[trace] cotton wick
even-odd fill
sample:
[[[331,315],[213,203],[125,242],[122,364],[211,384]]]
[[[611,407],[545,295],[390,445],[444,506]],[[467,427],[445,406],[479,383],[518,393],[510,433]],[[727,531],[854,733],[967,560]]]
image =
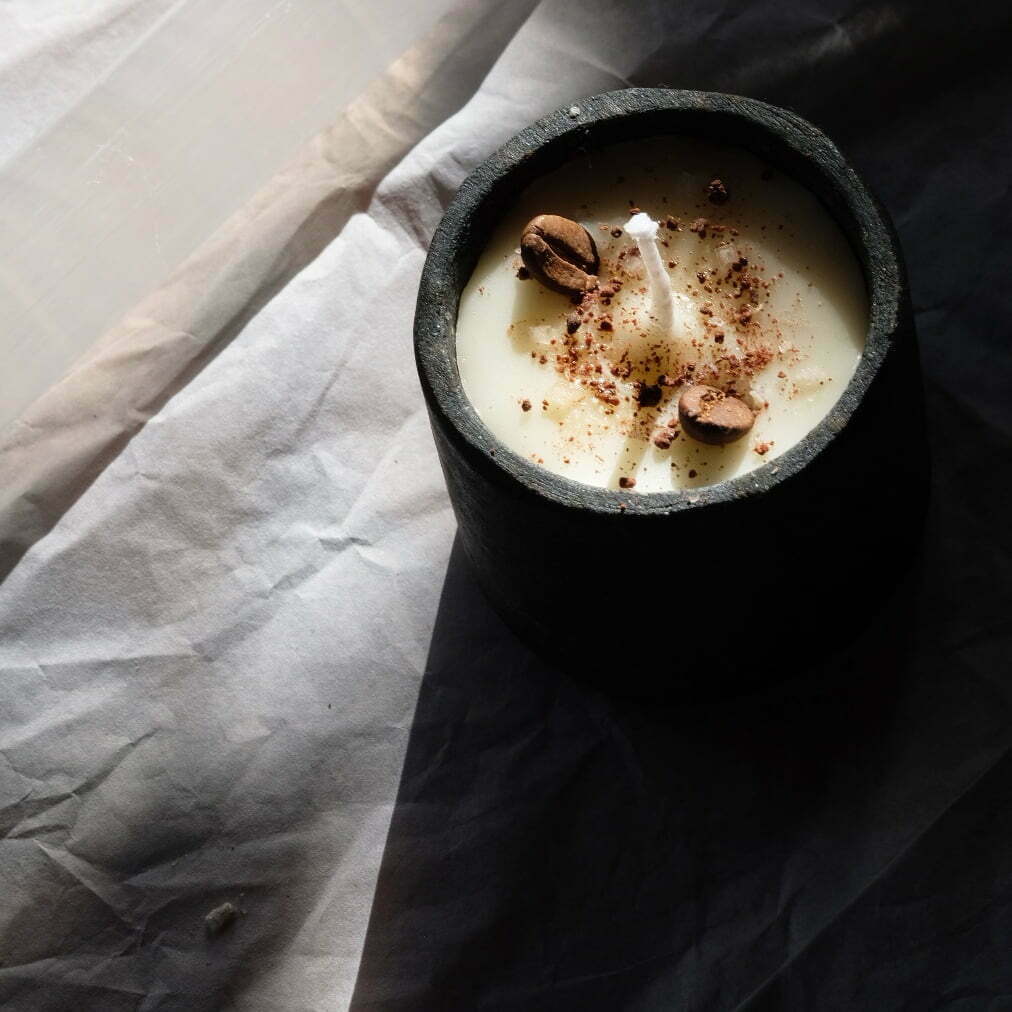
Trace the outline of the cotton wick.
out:
[[[646,268],[648,284],[654,312],[664,329],[673,335],[675,328],[675,307],[669,279],[663,267],[657,244],[657,235],[658,223],[642,211],[631,217],[624,227],[625,232],[635,240]]]

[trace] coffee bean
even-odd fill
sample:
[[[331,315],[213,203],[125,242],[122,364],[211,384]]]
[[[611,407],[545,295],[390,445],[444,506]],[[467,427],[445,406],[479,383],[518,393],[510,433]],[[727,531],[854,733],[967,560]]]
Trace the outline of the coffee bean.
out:
[[[702,385],[695,385],[686,389],[680,397],[678,405],[679,417],[686,434],[697,441],[711,445],[724,445],[742,438],[751,428],[754,422],[754,414],[745,402],[736,397],[730,396],[713,387]]]
[[[529,272],[546,287],[565,294],[576,295],[596,288],[598,281],[599,258],[594,239],[587,230],[577,222],[557,215],[543,214],[535,217],[524,227],[521,239],[521,257]]]

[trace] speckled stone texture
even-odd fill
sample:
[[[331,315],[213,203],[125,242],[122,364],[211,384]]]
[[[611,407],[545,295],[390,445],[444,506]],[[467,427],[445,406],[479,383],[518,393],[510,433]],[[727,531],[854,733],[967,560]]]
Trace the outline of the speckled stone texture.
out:
[[[888,216],[829,139],[795,114],[748,98],[690,91],[631,89],[588,98],[523,130],[471,174],[458,191],[433,238],[420,285],[415,320],[415,347],[419,372],[463,547],[485,591],[504,619],[528,642],[575,674],[620,692],[681,698],[735,691],[794,671],[813,655],[837,651],[868,619],[918,545],[928,485],[920,378],[911,308],[900,250]],[[816,193],[839,224],[858,255],[869,292],[870,320],[864,356],[837,405],[807,437],[788,452],[747,475],[703,489],[643,494],[594,488],[555,475],[508,450],[486,429],[462,391],[454,349],[458,301],[491,225],[526,185],[583,150],[661,133],[694,135],[745,147]]]

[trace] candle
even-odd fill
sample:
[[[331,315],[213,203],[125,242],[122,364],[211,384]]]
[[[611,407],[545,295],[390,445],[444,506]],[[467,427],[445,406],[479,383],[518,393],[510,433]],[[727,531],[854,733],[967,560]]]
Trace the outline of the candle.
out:
[[[740,97],[685,91],[630,89],[587,98],[520,131],[462,184],[432,239],[418,293],[414,349],[439,457],[458,524],[459,543],[488,599],[518,634],[575,676],[632,695],[686,698],[732,691],[790,674],[836,650],[864,626],[919,542],[928,473],[913,317],[900,253],[887,217],[833,143],[794,113]]]
[[[576,158],[529,186],[495,224],[460,299],[455,347],[463,390],[483,422],[504,445],[553,473],[602,488],[657,492],[711,485],[769,463],[801,441],[832,408],[852,377],[863,352],[869,307],[863,277],[849,244],[822,204],[808,190],[741,147],[686,137],[656,137],[617,144]],[[540,214],[587,232],[598,260],[577,265],[580,282],[539,274],[537,257],[546,240],[537,227],[524,252],[535,271],[524,266],[520,248],[524,225]]]

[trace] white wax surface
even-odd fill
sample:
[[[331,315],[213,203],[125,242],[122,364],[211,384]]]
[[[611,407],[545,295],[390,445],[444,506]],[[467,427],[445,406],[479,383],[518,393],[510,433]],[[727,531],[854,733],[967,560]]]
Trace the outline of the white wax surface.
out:
[[[535,183],[497,225],[462,295],[457,324],[457,358],[464,390],[487,427],[508,447],[552,471],[590,485],[642,492],[706,486],[744,473],[779,456],[805,436],[833,406],[851,378],[863,349],[868,319],[866,290],[856,259],[835,222],[809,192],[743,150],[686,138],[655,138],[598,151]],[[594,238],[601,256],[601,283],[619,278],[623,286],[608,304],[598,297],[583,304],[580,330],[567,336],[566,319],[575,309],[570,299],[519,277],[519,241],[523,225],[538,212],[559,214],[582,222]],[[694,442],[675,424],[679,392],[692,382],[706,382],[744,398],[757,412],[752,432],[737,442],[721,448]],[[646,268],[634,240],[623,230],[634,207],[662,223],[658,233],[663,268],[671,283],[673,328],[649,290]],[[641,384],[659,385],[663,396],[657,406],[641,406],[636,396]],[[708,200],[706,186],[716,176],[725,184],[731,199],[718,206]],[[707,220],[705,235],[690,228],[700,217]],[[664,224],[669,215],[681,223],[676,230]]]

